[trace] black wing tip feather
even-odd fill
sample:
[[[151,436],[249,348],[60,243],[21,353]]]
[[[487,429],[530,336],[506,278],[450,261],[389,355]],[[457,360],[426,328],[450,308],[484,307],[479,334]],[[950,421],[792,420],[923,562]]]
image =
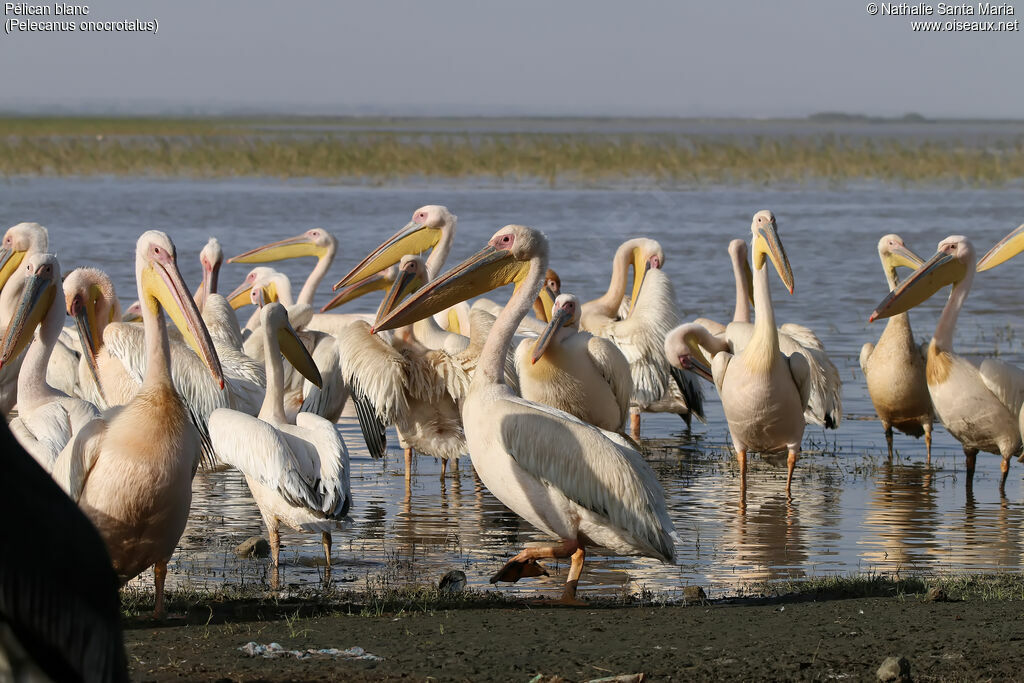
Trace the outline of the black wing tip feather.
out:
[[[669,368],[672,376],[682,394],[691,415],[696,416],[702,423],[706,423],[706,418],[704,413],[703,398],[703,393],[697,377],[685,370],[670,365]],[[689,427],[689,419],[687,423]]]
[[[387,446],[385,425],[374,407],[361,391],[353,388],[352,395],[358,420],[363,437],[370,454],[375,459],[383,458],[386,454]]]
[[[191,405],[186,404],[188,408],[189,417],[198,432],[200,443],[200,457],[198,465],[199,469],[206,471],[212,471],[218,469],[220,462],[216,455],[209,432],[208,426],[205,418],[199,415]],[[192,475],[195,476],[195,468]]]

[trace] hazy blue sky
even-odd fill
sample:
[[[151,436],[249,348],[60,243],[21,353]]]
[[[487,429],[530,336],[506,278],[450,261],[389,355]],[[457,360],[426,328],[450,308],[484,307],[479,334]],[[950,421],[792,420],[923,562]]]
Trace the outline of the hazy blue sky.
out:
[[[680,1],[565,0],[492,2],[430,0],[381,2],[230,0],[106,0],[90,3],[90,19],[159,19],[159,34],[0,34],[0,110],[28,106],[222,109],[247,106],[278,111],[323,112],[645,115],[797,116],[826,109],[888,115],[916,111],[931,116],[1024,117],[1024,32],[982,33],[913,33],[909,17],[870,16],[862,0]]]

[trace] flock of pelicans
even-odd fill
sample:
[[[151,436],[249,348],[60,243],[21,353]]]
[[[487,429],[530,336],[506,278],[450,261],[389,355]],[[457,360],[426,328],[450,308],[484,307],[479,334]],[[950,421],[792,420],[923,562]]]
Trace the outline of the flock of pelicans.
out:
[[[176,247],[165,233],[150,230],[138,237],[135,260],[138,301],[123,311],[109,276],[95,269],[77,268],[63,277],[43,227],[25,222],[7,230],[0,252],[0,402],[18,442],[96,525],[122,584],[154,566],[157,616],[163,614],[166,566],[186,525],[196,469],[231,466],[243,473],[268,529],[274,566],[279,563],[279,524],[321,535],[329,566],[332,532],[351,507],[348,453],[335,425],[350,397],[371,455],[385,454],[387,426],[395,426],[406,460],[406,477],[414,451],[455,463],[467,452],[482,483],[507,507],[559,542],[521,551],[492,577],[493,582],[547,574],[539,559],[571,559],[561,603],[574,604],[587,546],[673,562],[675,535],[661,487],[638,445],[641,412],[671,412],[703,420],[700,377],[717,388],[739,464],[743,497],[748,452],[788,454],[788,494],[807,421],[836,429],[842,417],[839,374],[811,329],[776,322],[770,289],[771,268],[792,294],[795,280],[772,212],[760,211],[753,216],[749,244],[737,239],[728,245],[736,280],[736,309],[728,324],[702,319],[681,325],[661,246],[651,239],[629,239],[615,252],[608,292],[586,304],[560,288],[544,233],[521,225],[504,226],[475,255],[441,273],[455,235],[456,217],[443,206],[427,206],[334,285],[337,295],[318,313],[310,305],[335,256],[336,240],[321,228],[251,250],[227,261],[252,264],[313,255],[318,262],[296,298],[286,277],[268,266],[256,266],[227,297],[216,292],[223,255],[215,238],[200,253],[204,280],[192,294],[178,271]],[[977,367],[953,353],[953,330],[975,273],[996,266],[1024,249],[1023,225],[979,260],[965,237],[948,237],[926,263],[893,234],[882,238],[877,247],[891,291],[870,316],[890,318],[877,344],[865,344],[859,359],[892,455],[892,430],[926,437],[929,461],[934,417],[964,446],[969,486],[979,450],[1001,454],[1004,484],[1010,458],[1022,450],[1024,372],[990,358]],[[915,344],[906,312],[949,284],[953,289],[930,343]],[[338,314],[331,309],[371,292],[385,292],[376,315]],[[479,296],[511,283],[515,286],[504,307]],[[243,325],[235,313],[251,303],[256,308]],[[901,283],[896,268],[914,270]]]

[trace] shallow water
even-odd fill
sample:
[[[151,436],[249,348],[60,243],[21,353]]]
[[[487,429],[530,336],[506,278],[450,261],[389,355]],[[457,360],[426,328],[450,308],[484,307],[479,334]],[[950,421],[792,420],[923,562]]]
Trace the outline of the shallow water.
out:
[[[125,304],[134,299],[133,245],[141,230],[158,227],[173,235],[186,281],[199,283],[198,251],[209,235],[218,235],[228,255],[317,226],[332,230],[341,242],[339,255],[316,300],[326,302],[331,284],[379,242],[405,224],[416,206],[443,202],[462,217],[450,264],[476,251],[499,226],[516,221],[544,229],[552,242],[552,261],[567,290],[589,300],[604,291],[615,247],[626,238],[645,234],[662,242],[685,320],[701,315],[724,321],[732,313],[734,289],[725,246],[732,237],[749,237],[750,216],[760,208],[773,208],[796,275],[796,295],[788,296],[773,278],[778,320],[810,325],[819,334],[843,376],[845,419],[837,433],[808,427],[791,502],[785,496],[785,470],[753,457],[745,511],[738,506],[738,470],[728,448],[726,425],[713,387],[705,385],[708,421],[687,436],[678,417],[645,415],[643,433],[680,537],[678,566],[591,553],[584,576],[584,591],[677,591],[690,582],[728,593],[758,581],[861,572],[908,573],[992,572],[1019,568],[1023,549],[1022,467],[1014,462],[1003,499],[998,495],[998,457],[981,455],[972,496],[965,492],[961,448],[938,427],[931,469],[924,466],[924,442],[896,435],[897,459],[890,465],[857,362],[860,345],[881,335],[882,324],[867,325],[867,316],[887,291],[875,248],[880,235],[896,231],[924,259],[947,234],[967,233],[980,253],[1023,220],[1019,191],[910,189],[706,189],[687,191],[488,190],[453,186],[364,188],[259,180],[217,182],[24,179],[0,183],[0,224],[31,220],[45,224],[64,268],[90,264],[110,271]],[[526,542],[545,540],[481,488],[464,458],[458,478],[441,486],[438,462],[419,456],[409,493],[405,489],[401,454],[394,445],[385,461],[370,460],[351,418],[341,426],[352,456],[353,522],[335,535],[333,579],[378,585],[434,581],[448,569],[461,568],[478,587]],[[232,471],[196,477],[191,521],[171,568],[171,584],[266,580],[266,561],[237,560],[231,549],[246,537],[265,532],[241,474]],[[1024,364],[1024,350],[1016,332],[1024,301],[1017,285],[1024,263],[1011,263],[979,276],[958,327],[957,350]],[[321,580],[319,537],[283,532],[283,581],[300,585]],[[944,297],[937,297],[911,314],[919,338],[932,331]],[[309,259],[278,264],[291,276],[296,293],[313,262]],[[222,290],[234,288],[248,269],[228,264],[221,275]],[[514,591],[554,590],[561,578],[522,581]],[[352,310],[373,310],[378,302],[366,301]]]

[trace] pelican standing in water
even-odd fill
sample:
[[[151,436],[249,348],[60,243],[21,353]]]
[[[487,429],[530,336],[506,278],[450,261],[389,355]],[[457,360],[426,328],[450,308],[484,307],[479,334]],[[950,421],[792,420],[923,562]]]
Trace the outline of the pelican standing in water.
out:
[[[243,472],[269,533],[273,565],[279,566],[280,522],[298,531],[320,531],[327,565],[331,565],[331,532],[346,515],[350,505],[348,452],[330,421],[311,413],[299,412],[292,424],[284,411],[284,384],[282,354],[310,381],[319,386],[322,380],[313,360],[289,323],[287,312],[281,304],[271,303],[262,308],[260,333],[264,337],[267,389],[258,417],[228,409],[216,409],[209,418],[210,435],[218,458]]]
[[[442,350],[430,349],[419,342],[414,331],[415,323],[401,327],[389,341],[371,333],[366,323],[355,323],[341,333],[338,338],[344,379],[376,414],[378,420],[385,425],[395,424],[404,452],[406,481],[411,479],[413,451],[441,459],[443,480],[449,461],[457,463],[458,457],[467,452],[459,404],[469,384],[468,359]],[[406,296],[423,285],[427,275],[421,258],[407,255],[403,257],[394,284],[380,307],[381,315],[386,314]],[[367,441],[375,458],[383,456],[383,449]]]
[[[491,580],[515,581],[524,576],[536,576],[544,571],[536,561],[542,558],[571,558],[571,565],[561,603],[580,604],[575,595],[588,546],[602,546],[618,554],[647,556],[671,563],[675,558],[673,526],[666,509],[663,491],[649,465],[617,434],[603,431],[564,412],[526,400],[514,394],[504,381],[505,360],[518,324],[529,312],[543,284],[548,258],[548,242],[542,232],[512,224],[498,231],[481,251],[432,282],[379,322],[375,329],[393,329],[491,289],[515,282],[517,287],[489,333],[462,407],[466,436],[473,465],[484,484],[505,505],[539,529],[560,539],[555,546],[525,549],[510,560]]]
[[[520,390],[523,398],[562,410],[606,431],[621,432],[625,429],[632,389],[632,378],[628,361],[618,347],[610,341],[579,330],[580,306],[578,298],[571,294],[561,294],[555,299],[549,315],[551,321],[538,339],[523,339],[516,350],[515,357]]]
[[[171,349],[162,312],[166,311],[190,345],[202,359],[222,389],[223,375],[209,335],[177,267],[173,242],[162,232],[149,230],[138,239],[136,254],[136,276],[145,334],[146,371],[142,386],[128,404],[108,411],[78,432],[57,459],[53,475],[97,527],[106,542],[115,569],[123,585],[150,566],[154,566],[156,597],[155,616],[164,614],[164,584],[168,562],[186,525],[191,499],[191,482],[200,458],[199,437],[175,388],[170,373]]]
[[[793,323],[784,323],[778,326],[779,347],[784,355],[790,356],[796,353],[804,356],[809,366],[811,389],[804,415],[806,423],[820,425],[830,429],[837,429],[842,418],[841,379],[838,370],[829,358],[820,339],[809,327]],[[727,326],[705,318],[697,318],[694,322],[727,341],[729,350],[735,354],[743,350],[753,335],[754,325],[750,322],[749,307],[752,297],[752,276],[746,243],[742,240],[731,240],[728,249],[733,266],[736,289],[736,299],[733,319]]]
[[[927,345],[920,347],[915,343],[907,312],[890,317],[877,344],[865,343],[860,352],[860,365],[865,377],[870,397],[885,432],[889,459],[893,457],[893,427],[915,438],[924,434],[928,465],[931,459],[933,411],[926,378]],[[924,261],[908,249],[899,235],[889,234],[879,239],[878,252],[891,292],[898,286],[897,267],[918,268]]]
[[[0,344],[0,367],[19,355],[25,346],[29,346],[18,379],[18,416],[11,421],[10,428],[22,445],[47,472],[51,471],[55,460],[72,436],[100,414],[94,405],[55,389],[46,380],[47,367],[62,330],[65,317],[63,306],[57,301],[60,279],[60,269],[56,257],[51,254],[31,254],[23,261],[22,268],[26,271],[21,302]]]
[[[769,287],[767,261],[771,261],[783,282],[792,293],[793,287],[792,270],[778,234],[776,220],[771,211],[763,210],[755,214],[752,223],[753,285],[755,320],[752,336],[741,352],[735,353],[725,350],[715,354],[710,367],[700,367],[701,374],[711,375],[719,393],[740,468],[742,502],[745,496],[748,451],[767,453],[787,451],[787,496],[791,491],[792,476],[800,451],[805,424],[804,412],[808,402],[811,386],[808,363],[804,355],[794,354],[788,357],[781,352]]]
[[[665,335],[679,323],[674,289],[671,282],[661,269],[664,263],[664,253],[658,241],[637,237],[620,245],[613,259],[612,277],[607,291],[601,298],[582,304],[580,328],[592,334],[607,338],[618,346],[629,362],[633,381],[633,395],[630,410],[630,434],[635,440],[640,438],[640,412],[671,412],[680,415],[689,427],[693,415],[703,421],[703,393],[698,381],[688,373],[678,370],[666,362],[663,349]],[[626,314],[621,314],[625,294],[627,273],[632,263],[634,273],[633,289]]]
[[[964,236],[950,236],[940,242],[937,253],[881,301],[869,318],[869,322],[902,313],[926,300],[946,285],[954,285],[928,347],[926,367],[927,384],[935,412],[945,427],[962,445],[966,460],[967,486],[971,488],[978,451],[990,452],[1002,455],[1000,491],[1004,489],[1010,458],[1020,453],[1022,442],[1018,421],[1024,389],[1024,372],[1002,361],[986,358],[979,367],[953,352],[953,335],[958,315],[969,293],[975,272],[976,255],[972,243]],[[999,262],[1000,250],[987,256],[985,266],[991,267]]]

